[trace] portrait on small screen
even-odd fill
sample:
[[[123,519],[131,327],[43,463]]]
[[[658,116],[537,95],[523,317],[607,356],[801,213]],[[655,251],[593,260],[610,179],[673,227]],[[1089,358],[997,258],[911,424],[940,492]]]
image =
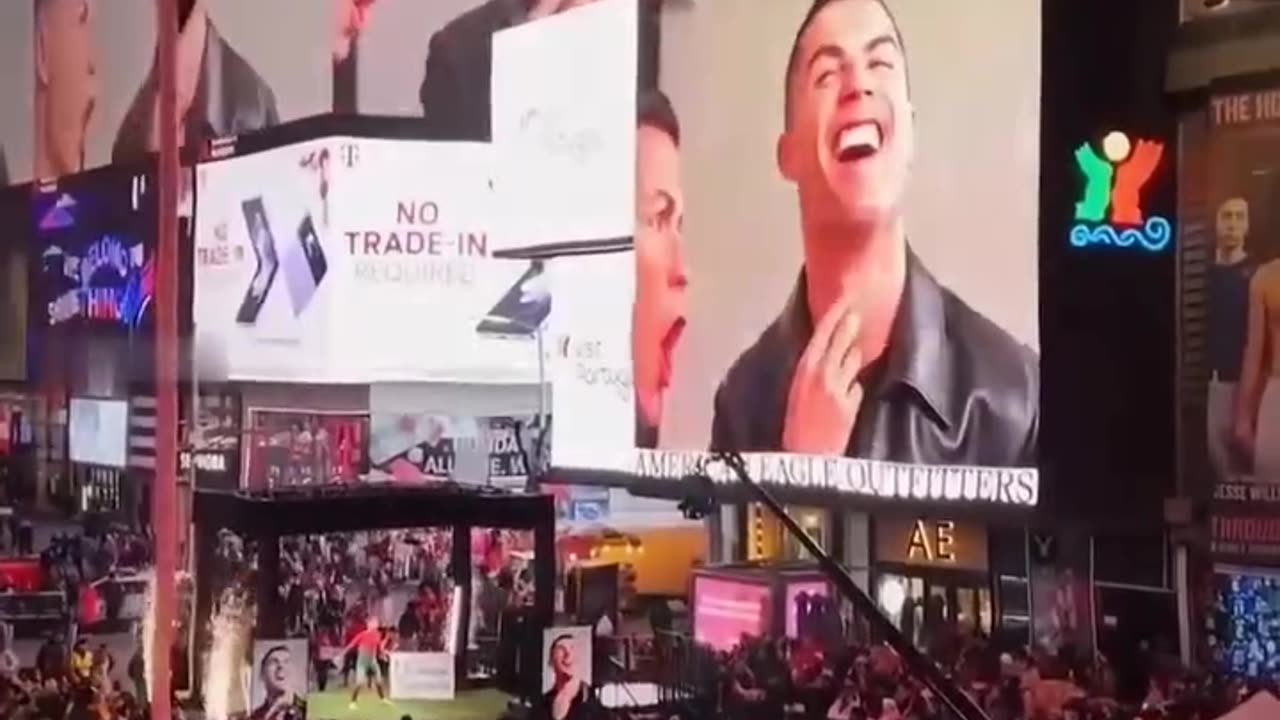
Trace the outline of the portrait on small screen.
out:
[[[306,667],[307,663],[306,644],[296,641],[260,641],[255,643],[254,652],[256,660],[254,668],[255,675],[253,685],[254,707],[249,716],[250,720],[303,720],[306,716]]]
[[[592,716],[595,699],[592,689],[591,656],[591,627],[571,627],[567,628],[547,628],[544,632],[544,640],[546,661],[543,676],[544,691],[540,716],[552,720],[579,720]]]
[[[732,3],[693,8],[708,26],[744,28],[740,38],[709,40],[695,31],[670,34],[663,55],[688,61],[660,78],[669,106],[639,118],[637,175],[636,282],[632,343],[638,447],[799,453],[935,465],[1035,468],[1039,421],[1039,364],[1036,333],[1039,11],[992,0],[955,6],[922,0],[792,0],[747,8]],[[959,40],[948,28],[957,22],[984,28],[977,16],[1014,31]],[[961,92],[953,86],[958,61],[984,78]],[[667,12],[663,31],[689,18]],[[972,42],[971,52],[955,52],[956,42]]]

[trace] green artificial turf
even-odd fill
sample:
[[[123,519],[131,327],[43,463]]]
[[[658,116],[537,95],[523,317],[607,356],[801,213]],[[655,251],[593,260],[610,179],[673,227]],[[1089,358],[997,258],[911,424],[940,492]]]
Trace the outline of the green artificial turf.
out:
[[[509,696],[496,690],[476,690],[460,692],[453,701],[438,701],[404,700],[386,704],[379,700],[374,692],[362,691],[356,710],[349,710],[350,692],[340,688],[320,693],[311,693],[307,699],[307,720],[398,720],[407,713],[413,720],[496,720],[506,709]]]

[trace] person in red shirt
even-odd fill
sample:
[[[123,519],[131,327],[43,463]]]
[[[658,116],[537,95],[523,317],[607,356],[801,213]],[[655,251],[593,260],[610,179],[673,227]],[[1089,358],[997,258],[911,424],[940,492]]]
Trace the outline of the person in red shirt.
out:
[[[345,652],[349,652],[353,649],[357,650],[356,669],[357,675],[349,707],[352,711],[356,709],[362,683],[374,688],[383,704],[391,704],[385,693],[380,662],[380,657],[386,650],[386,643],[380,631],[377,616],[371,615],[368,620],[366,628],[355,636],[345,648]]]
[[[352,684],[350,679],[351,673],[355,671],[357,654],[352,648],[351,644],[363,630],[366,624],[363,618],[348,616],[345,631],[343,637],[345,647],[340,656],[343,660],[343,678],[347,680],[348,685]]]

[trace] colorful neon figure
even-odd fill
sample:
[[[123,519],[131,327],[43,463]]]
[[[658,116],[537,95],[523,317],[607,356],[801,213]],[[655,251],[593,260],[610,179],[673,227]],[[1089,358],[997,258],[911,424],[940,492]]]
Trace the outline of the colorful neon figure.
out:
[[[1075,217],[1078,223],[1070,232],[1072,246],[1107,245],[1119,247],[1139,246],[1153,252],[1166,249],[1172,237],[1172,227],[1164,217],[1145,218],[1141,206],[1141,194],[1159,165],[1165,145],[1157,141],[1141,140],[1134,147],[1127,136],[1119,132],[1111,132],[1102,141],[1103,156],[1099,156],[1090,142],[1083,143],[1074,153],[1077,165],[1085,181],[1082,197],[1075,205]],[[1092,228],[1088,223],[1102,223]]]

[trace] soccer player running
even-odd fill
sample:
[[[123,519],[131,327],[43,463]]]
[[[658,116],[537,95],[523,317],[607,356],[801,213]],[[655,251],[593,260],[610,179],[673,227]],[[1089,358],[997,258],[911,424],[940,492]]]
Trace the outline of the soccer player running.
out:
[[[343,655],[355,648],[358,652],[356,666],[356,679],[349,706],[351,710],[356,710],[362,684],[366,684],[375,689],[381,701],[388,705],[392,703],[385,693],[379,657],[387,648],[379,629],[379,621],[376,615],[372,615],[368,619],[366,629],[357,634],[344,649]]]

